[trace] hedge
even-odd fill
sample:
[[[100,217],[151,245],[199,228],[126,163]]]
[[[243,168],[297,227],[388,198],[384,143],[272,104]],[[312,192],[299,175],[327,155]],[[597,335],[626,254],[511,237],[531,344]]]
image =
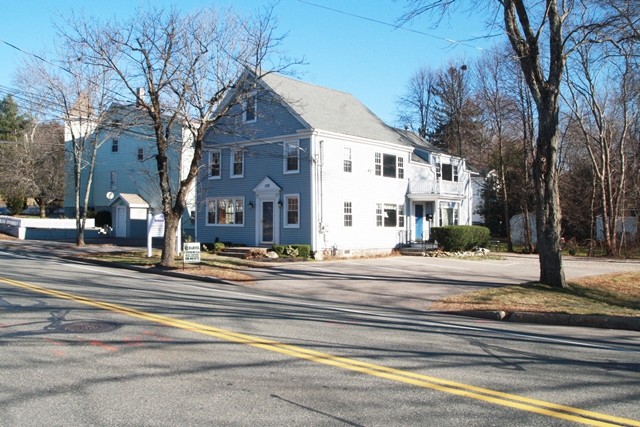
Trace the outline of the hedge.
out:
[[[433,228],[431,233],[433,238],[438,241],[439,245],[443,247],[445,251],[451,252],[469,250],[475,247],[484,247],[488,246],[490,235],[489,229],[485,227],[479,226],[453,225],[455,226],[449,226]]]

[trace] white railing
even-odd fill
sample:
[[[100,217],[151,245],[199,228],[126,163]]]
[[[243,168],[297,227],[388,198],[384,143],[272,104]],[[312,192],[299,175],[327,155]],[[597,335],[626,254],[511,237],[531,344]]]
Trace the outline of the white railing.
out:
[[[440,181],[424,179],[413,179],[409,181],[409,194],[439,194],[460,195],[464,195],[464,189],[462,183],[450,181]]]

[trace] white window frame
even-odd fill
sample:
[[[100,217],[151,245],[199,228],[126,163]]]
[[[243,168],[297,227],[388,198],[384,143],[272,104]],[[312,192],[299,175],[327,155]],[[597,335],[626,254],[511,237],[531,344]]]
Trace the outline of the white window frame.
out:
[[[346,227],[353,227],[353,205],[351,201],[344,201],[343,204],[343,226]]]
[[[283,173],[287,174],[300,173],[300,154],[299,141],[290,141],[283,143]],[[289,169],[289,158],[295,158],[296,162],[296,169]],[[296,156],[290,156],[290,153],[294,153]]]
[[[244,177],[245,164],[244,159],[244,150],[240,149],[234,149],[236,150],[231,150],[230,157],[231,166],[230,171],[230,177],[233,178],[240,178]],[[236,156],[237,153],[240,153],[241,167],[242,170],[240,174],[235,174]]]
[[[221,179],[222,175],[222,155],[221,150],[211,150],[210,152],[209,150],[208,161],[208,178],[211,179]],[[214,154],[217,154],[218,158],[218,174],[213,176],[212,172],[213,158]]]
[[[387,203],[376,203],[376,226],[386,228],[405,228],[405,219],[404,206],[403,204]],[[393,225],[387,225],[388,218],[387,211],[392,209],[395,213],[395,220]]]
[[[382,176],[388,178],[397,178],[398,174],[397,167],[398,167],[397,162],[397,158],[399,157],[393,154],[388,154],[384,153],[382,156]],[[393,168],[393,175],[390,174],[388,175],[385,174],[385,165],[391,166],[392,164]],[[389,162],[385,162],[385,157],[388,161]],[[391,160],[392,156],[393,158],[392,162]]]
[[[253,91],[246,94],[245,98],[242,104],[243,112],[242,116],[243,120],[243,123],[255,123],[257,120],[257,92]],[[247,117],[247,111],[253,111],[253,117]],[[248,109],[250,104],[254,104],[252,110]]]
[[[379,227],[383,227],[384,223],[383,218],[383,207],[382,209],[383,204],[381,203],[376,203],[376,226]]]
[[[283,206],[284,210],[283,215],[283,228],[300,228],[300,194],[284,194],[283,197]],[[297,222],[293,223],[289,223],[290,201],[296,200],[297,211]]]
[[[119,151],[119,139],[117,138],[112,138],[111,151],[113,153],[118,153]]]
[[[352,173],[353,168],[352,163],[352,151],[351,147],[343,147],[343,172],[348,173]]]
[[[206,226],[237,227],[243,227],[246,218],[245,199],[241,196],[231,196],[227,197],[220,197],[208,198],[206,201]],[[227,212],[225,214],[225,222],[220,223],[220,219],[218,214],[220,201],[231,202],[231,203],[224,207]],[[236,223],[238,213],[242,213],[242,222]],[[226,216],[231,214],[234,222],[226,222]],[[213,207],[213,222],[211,222],[211,210]]]
[[[399,179],[404,179],[404,161],[403,157],[399,156],[397,156],[397,169],[396,167],[397,177]]]
[[[109,172],[109,187],[111,190],[115,190],[118,186],[118,172],[116,171],[113,171]]]

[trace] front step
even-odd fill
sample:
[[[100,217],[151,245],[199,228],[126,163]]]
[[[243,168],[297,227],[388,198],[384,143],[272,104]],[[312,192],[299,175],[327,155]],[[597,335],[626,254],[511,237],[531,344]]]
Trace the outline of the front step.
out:
[[[247,259],[251,253],[255,254],[259,253],[266,256],[268,248],[253,247],[225,247],[223,251],[218,253],[218,255],[236,258],[243,259]]]
[[[426,252],[433,251],[438,249],[437,243],[420,243],[422,242],[417,243],[413,242],[410,246],[402,247],[398,250],[401,255],[412,256],[424,256]]]

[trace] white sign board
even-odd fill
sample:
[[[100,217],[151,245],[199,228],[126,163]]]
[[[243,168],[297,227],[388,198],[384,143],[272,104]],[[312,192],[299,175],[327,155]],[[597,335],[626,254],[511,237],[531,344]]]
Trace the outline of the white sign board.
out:
[[[200,263],[200,243],[196,242],[191,243],[184,243],[183,252],[183,263]]]
[[[148,235],[151,237],[164,237],[165,220],[163,214],[152,215],[150,223],[148,225]]]

